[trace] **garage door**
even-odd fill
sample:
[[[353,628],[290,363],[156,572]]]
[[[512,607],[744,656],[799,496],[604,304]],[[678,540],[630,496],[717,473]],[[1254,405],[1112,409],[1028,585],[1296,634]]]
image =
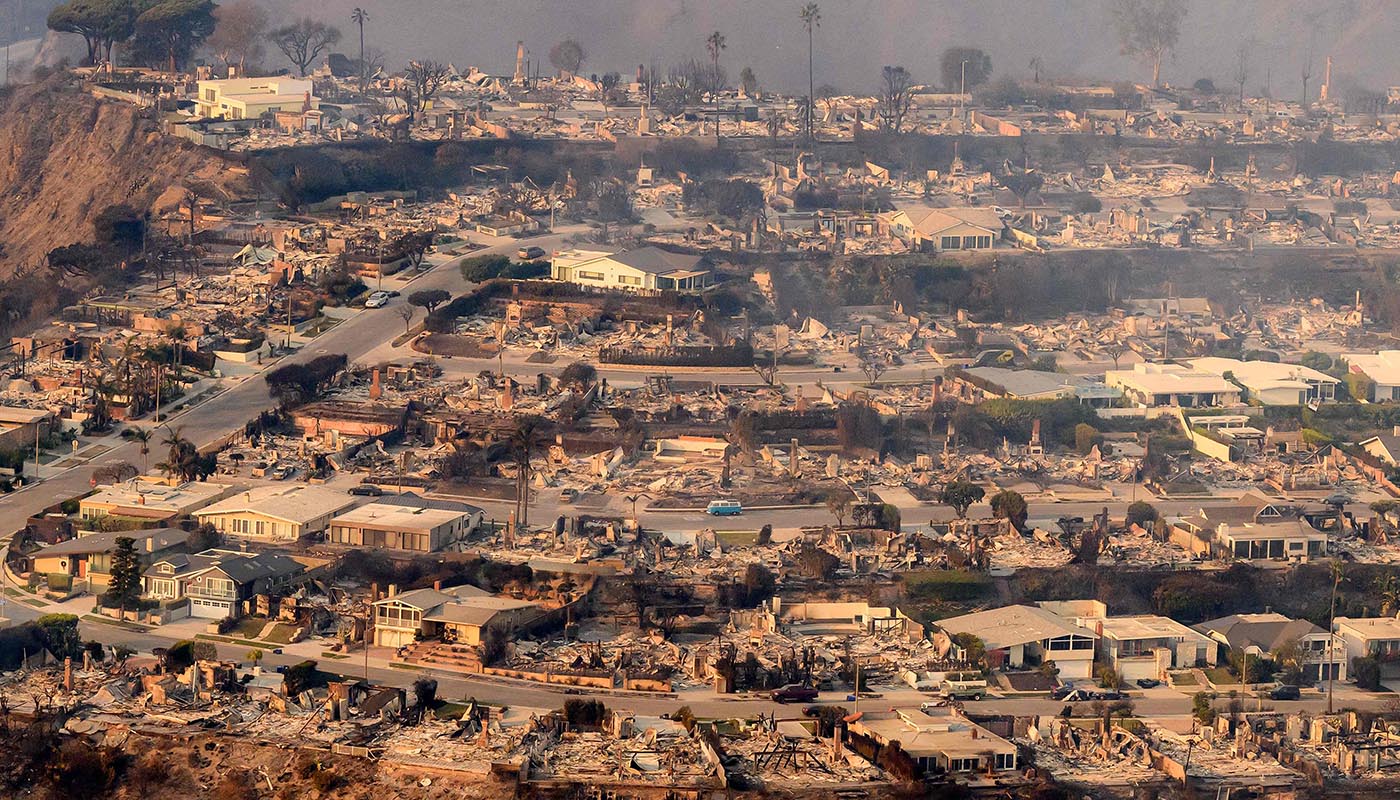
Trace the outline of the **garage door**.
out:
[[[191,598],[191,615],[195,617],[217,619],[221,619],[230,615],[230,604],[226,602],[213,601],[195,598]]]

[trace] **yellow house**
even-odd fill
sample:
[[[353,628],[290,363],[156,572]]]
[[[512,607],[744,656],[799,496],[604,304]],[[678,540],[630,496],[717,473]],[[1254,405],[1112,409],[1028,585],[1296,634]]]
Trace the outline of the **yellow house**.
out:
[[[323,487],[297,484],[289,486],[264,486],[246,490],[196,512],[195,517],[202,523],[210,523],[221,532],[229,535],[267,541],[295,541],[304,536],[326,530],[331,518],[353,506],[354,499],[341,492]]]
[[[201,117],[229,119],[256,119],[268,113],[314,110],[319,109],[319,98],[314,97],[312,80],[274,76],[263,78],[242,78],[198,81],[197,111]]]

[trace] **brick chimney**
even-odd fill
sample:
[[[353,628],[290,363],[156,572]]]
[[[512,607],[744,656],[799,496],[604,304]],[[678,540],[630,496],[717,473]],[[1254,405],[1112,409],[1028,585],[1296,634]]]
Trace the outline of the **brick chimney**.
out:
[[[500,405],[503,410],[511,410],[513,407],[513,396],[514,382],[509,378],[505,378],[503,389],[500,399]]]
[[[379,400],[382,394],[381,379],[381,373],[379,368],[374,368],[372,375],[372,381],[369,393],[370,400]]]

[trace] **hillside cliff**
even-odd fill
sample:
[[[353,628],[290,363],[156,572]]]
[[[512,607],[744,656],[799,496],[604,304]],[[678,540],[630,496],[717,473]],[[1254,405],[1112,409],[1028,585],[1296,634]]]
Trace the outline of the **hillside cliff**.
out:
[[[169,202],[171,188],[197,184],[204,196],[237,194],[243,179],[231,173],[217,155],[159,134],[155,122],[128,104],[98,99],[55,78],[46,83],[17,87],[0,101],[0,279],[8,278],[24,267],[40,267],[51,248],[93,239],[92,218],[109,205],[126,204],[140,210],[150,210],[164,194]]]

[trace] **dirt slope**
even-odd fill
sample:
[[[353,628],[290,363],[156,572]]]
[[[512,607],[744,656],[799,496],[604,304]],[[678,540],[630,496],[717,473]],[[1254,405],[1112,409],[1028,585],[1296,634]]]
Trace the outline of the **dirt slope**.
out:
[[[105,207],[122,202],[146,210],[171,186],[195,182],[218,193],[236,192],[241,182],[216,155],[159,134],[153,120],[142,117],[132,105],[96,98],[56,79],[42,84],[18,87],[0,102],[0,280],[12,276],[21,265],[40,266],[51,248],[93,239],[92,218]]]

